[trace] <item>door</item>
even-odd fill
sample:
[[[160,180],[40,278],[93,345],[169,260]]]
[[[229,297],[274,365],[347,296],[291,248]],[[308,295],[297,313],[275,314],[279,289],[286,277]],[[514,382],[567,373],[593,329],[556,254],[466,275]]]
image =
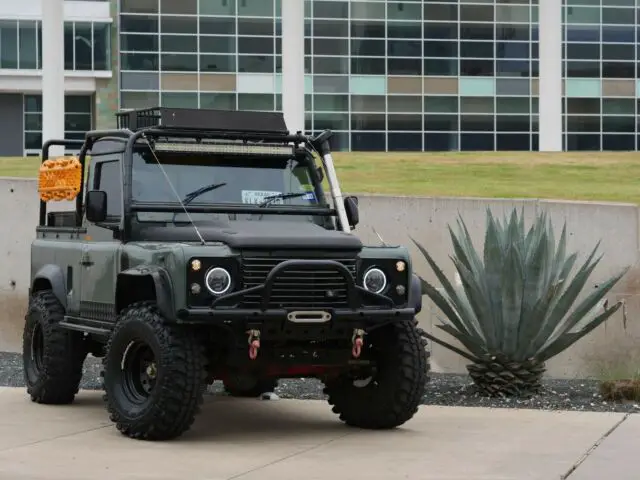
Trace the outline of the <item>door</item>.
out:
[[[120,241],[88,241],[84,243],[80,262],[81,268],[82,285],[80,291],[81,300],[80,307],[82,317],[102,322],[115,322],[115,291],[119,261]]]
[[[121,170],[120,164],[121,154],[93,155],[89,183],[90,189],[104,191],[107,196],[107,213],[106,220],[99,224],[93,224],[84,218],[84,223],[87,229],[87,235],[83,244],[80,262],[82,287],[80,291],[80,315],[85,319],[94,321],[99,328],[104,321],[110,323],[115,322],[115,304],[116,282],[119,271],[121,242],[114,237],[114,231],[119,225],[122,212],[122,193]]]

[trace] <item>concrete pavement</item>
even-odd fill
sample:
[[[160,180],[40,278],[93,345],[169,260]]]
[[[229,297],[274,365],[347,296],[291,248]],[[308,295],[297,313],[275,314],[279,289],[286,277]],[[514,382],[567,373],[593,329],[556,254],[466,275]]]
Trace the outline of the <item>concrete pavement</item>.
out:
[[[636,480],[640,478],[640,456],[638,452],[640,445],[640,415],[631,415],[626,418],[589,453],[573,474],[569,476],[568,480],[600,480],[608,478],[616,478],[616,480]]]
[[[0,388],[0,479],[23,480],[118,480],[122,479],[257,480],[333,480],[363,478],[370,480],[410,479],[415,480],[557,480],[583,459],[568,480],[595,480],[610,475],[619,480],[637,479],[638,463],[637,447],[640,436],[640,417],[617,414],[469,408],[423,407],[413,420],[395,431],[369,432],[348,428],[341,424],[325,402],[284,400],[274,402],[217,397],[208,399],[192,430],[177,441],[158,443],[134,441],[119,434],[109,420],[102,404],[100,392],[80,392],[75,405],[60,407],[31,404],[22,389]],[[599,442],[599,446],[584,459],[584,455]]]

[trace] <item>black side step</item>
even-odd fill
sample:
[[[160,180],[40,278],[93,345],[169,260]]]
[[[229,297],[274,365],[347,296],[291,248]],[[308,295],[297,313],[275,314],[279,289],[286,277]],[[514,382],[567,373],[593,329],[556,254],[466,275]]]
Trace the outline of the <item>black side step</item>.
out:
[[[111,333],[113,326],[111,323],[102,321],[70,316],[65,316],[63,321],[58,324],[63,328],[103,337],[108,337]]]

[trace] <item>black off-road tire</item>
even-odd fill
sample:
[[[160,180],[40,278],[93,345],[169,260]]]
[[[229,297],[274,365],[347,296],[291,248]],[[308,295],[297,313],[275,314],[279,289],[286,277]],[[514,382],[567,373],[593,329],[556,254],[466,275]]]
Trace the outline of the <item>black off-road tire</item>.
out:
[[[429,354],[418,330],[413,321],[402,321],[374,331],[365,337],[365,347],[363,351],[363,357],[368,354],[376,360],[377,371],[366,386],[355,386],[353,379],[345,376],[326,381],[324,391],[333,410],[343,422],[350,426],[368,429],[390,429],[400,426],[412,418],[417,411],[422,399],[428,379],[429,363]]]
[[[231,396],[243,398],[255,398],[267,392],[274,392],[278,384],[278,380],[269,378],[259,378],[254,385],[248,388],[241,385],[236,385],[232,379],[223,382],[225,392]]]
[[[414,323],[415,326],[417,331],[420,338],[420,343],[427,353],[427,356],[430,357],[430,353],[428,349],[428,338],[426,335],[426,331],[422,328],[418,326],[419,324],[417,320],[415,320]],[[428,362],[427,367],[427,374],[431,373],[430,372],[430,366]]]
[[[58,324],[63,320],[65,313],[64,307],[50,290],[43,290],[32,294],[26,316],[23,334],[23,362],[24,376],[27,392],[34,403],[59,405],[72,403],[78,391],[83,372],[83,366],[87,351],[82,334],[61,328]]]
[[[142,440],[169,440],[178,437],[190,429],[200,408],[206,386],[206,360],[203,347],[192,330],[179,326],[167,324],[153,302],[140,302],[132,305],[122,312],[107,345],[102,374],[105,393],[104,398],[110,418],[120,432],[129,437]],[[126,367],[128,351],[139,343],[152,352],[157,370],[155,387],[145,396],[136,397],[127,376],[133,372]]]

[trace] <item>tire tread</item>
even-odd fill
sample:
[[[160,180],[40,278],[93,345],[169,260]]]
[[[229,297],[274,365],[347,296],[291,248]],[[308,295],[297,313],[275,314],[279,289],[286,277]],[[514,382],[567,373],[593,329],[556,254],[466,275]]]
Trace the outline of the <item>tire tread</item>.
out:
[[[134,439],[147,440],[168,440],[178,437],[190,429],[203,401],[206,384],[206,360],[203,347],[193,332],[187,329],[165,323],[154,302],[137,302],[124,309],[108,342],[103,363],[103,382],[107,382],[105,372],[113,360],[110,355],[114,340],[129,323],[141,321],[146,323],[152,328],[161,347],[160,362],[166,376],[154,403],[148,407],[148,412],[138,419],[129,419],[110,395],[105,393],[104,397],[110,419],[121,433]],[[105,392],[110,389],[105,383]]]
[[[27,392],[33,402],[43,404],[60,405],[72,403],[78,392],[83,373],[83,365],[87,354],[82,335],[78,333],[63,329],[57,324],[64,319],[65,309],[51,290],[41,290],[32,295],[26,318],[25,328],[23,334],[23,357],[31,354],[31,337],[32,333],[30,316],[36,312],[40,314],[42,331],[45,342],[43,357],[43,371],[37,381],[33,383],[29,381],[25,364],[24,375]]]
[[[327,396],[333,412],[339,415],[340,420],[351,426],[369,429],[391,429],[404,424],[416,414],[421,403],[428,377],[430,352],[426,349],[425,340],[420,329],[411,320],[393,324],[395,341],[391,346],[391,360],[394,364],[395,378],[387,379],[387,388],[377,389],[371,396],[362,396],[357,393],[358,388],[354,387],[352,381],[343,378],[336,381],[326,383],[324,392]]]

